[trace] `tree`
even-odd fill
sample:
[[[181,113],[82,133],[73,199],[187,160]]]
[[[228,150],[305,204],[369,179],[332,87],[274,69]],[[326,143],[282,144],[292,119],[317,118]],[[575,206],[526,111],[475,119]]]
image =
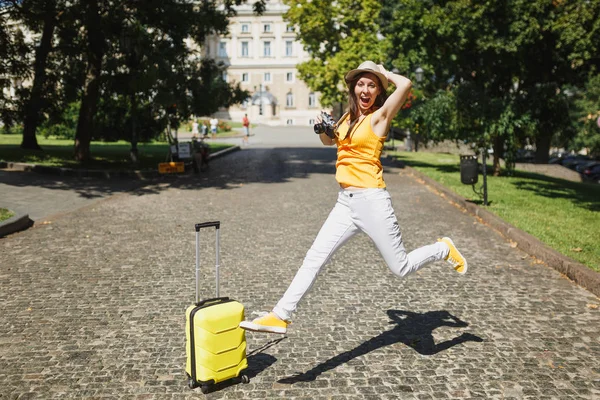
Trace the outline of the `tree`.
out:
[[[43,96],[46,80],[46,73],[48,56],[52,50],[52,44],[55,28],[58,22],[58,11],[56,1],[48,0],[24,0],[21,2],[15,0],[15,8],[17,8],[23,20],[32,28],[39,28],[41,31],[41,38],[35,52],[35,59],[33,67],[33,81],[28,100],[25,104],[25,109],[23,133],[23,139],[20,148],[37,150],[41,149],[37,142],[36,134],[36,130],[40,120],[40,111],[42,108]]]
[[[13,2],[9,1],[2,1],[0,4],[0,119],[6,129],[21,120],[19,112],[17,99],[8,93],[8,89],[14,88],[21,93],[20,83],[29,72],[28,58],[29,48],[25,40],[25,36],[21,27],[13,23],[16,12]]]
[[[108,120],[97,116],[97,109],[115,111],[120,107],[127,107],[129,134],[123,129],[114,130],[105,135],[112,139],[125,137],[131,141],[133,154],[140,136],[139,127],[152,126],[139,119],[165,119],[167,114],[177,120],[197,111],[210,110],[244,100],[247,95],[236,86],[227,85],[221,78],[224,66],[210,61],[200,61],[193,48],[187,45],[188,38],[202,45],[208,34],[223,34],[227,32],[228,18],[235,12],[233,7],[244,1],[238,0],[191,2],[183,0],[158,0],[113,2],[105,0],[59,2],[47,0],[11,0],[11,5],[21,13],[14,13],[15,18],[25,21],[32,32],[40,36],[40,45],[36,54],[34,83],[25,105],[27,120],[23,143],[32,148],[31,139],[35,140],[35,130],[42,116],[59,121],[68,105],[79,104],[79,115],[75,137],[75,158],[83,163],[91,158],[89,146],[93,135],[105,137],[97,122]],[[264,0],[259,0],[253,5],[256,12],[264,11]],[[49,91],[48,76],[61,82]]]
[[[379,63],[385,61],[382,49],[379,45],[378,33],[379,29],[375,18],[382,6],[378,0],[342,0],[334,2],[322,0],[285,0],[285,4],[290,7],[284,18],[298,28],[298,37],[311,57],[309,61],[297,65],[300,78],[305,81],[310,88],[321,93],[320,101],[322,105],[331,107],[338,103],[344,103],[346,91],[343,77],[346,72],[356,67],[363,61],[369,59]]]
[[[100,92],[100,82],[103,64],[103,58],[106,51],[107,44],[103,28],[102,18],[100,14],[102,11],[105,15],[109,10],[101,10],[97,0],[87,0],[87,6],[83,8],[82,18],[86,33],[86,52],[87,66],[79,115],[75,138],[75,160],[82,162],[90,160],[90,151],[91,133],[99,96]]]
[[[247,95],[239,90],[239,86],[231,87],[220,79],[224,66],[209,62],[200,62],[185,40],[190,39],[201,44],[209,34],[223,34],[227,32],[228,18],[234,11],[233,6],[241,4],[241,0],[220,2],[207,0],[197,4],[176,0],[153,0],[144,2],[132,1],[117,4],[106,3],[104,9],[99,9],[100,15],[97,19],[93,10],[90,14],[89,4],[82,10],[93,19],[85,19],[88,44],[88,82],[85,87],[76,139],[76,150],[79,142],[82,148],[77,150],[77,159],[84,161],[89,157],[89,138],[94,130],[91,125],[98,100],[97,90],[106,97],[111,95],[126,96],[129,100],[129,125],[131,130],[132,160],[136,160],[139,119],[144,115],[138,112],[139,105],[153,103],[153,107],[145,109],[154,111],[174,122],[193,113],[207,109],[213,110],[244,100]],[[264,8],[264,1],[255,2],[255,10],[259,11]],[[123,85],[114,85],[113,79],[121,83],[125,79],[127,83]],[[90,101],[86,102],[87,95]]]
[[[527,136],[532,138],[537,146],[537,162],[547,161],[550,139],[557,134],[569,135],[568,101],[563,89],[569,85],[579,85],[588,73],[597,70],[599,1],[553,1],[506,0],[493,2],[475,1],[471,2],[432,0],[385,0],[380,18],[382,30],[388,41],[387,48],[394,65],[411,71],[421,65],[429,79],[423,84],[426,98],[438,98],[444,93],[454,101],[455,117],[449,129],[429,131],[432,140],[459,139],[485,147],[494,146],[494,173],[499,173],[499,156],[514,154],[518,141]],[[422,110],[421,115],[431,115],[436,103],[422,102],[421,106],[430,110]]]
[[[590,154],[599,157],[600,151],[600,75],[592,75],[582,91],[578,91],[575,95],[573,117],[574,128],[578,133],[573,139],[573,147],[577,149],[584,148],[588,150]]]

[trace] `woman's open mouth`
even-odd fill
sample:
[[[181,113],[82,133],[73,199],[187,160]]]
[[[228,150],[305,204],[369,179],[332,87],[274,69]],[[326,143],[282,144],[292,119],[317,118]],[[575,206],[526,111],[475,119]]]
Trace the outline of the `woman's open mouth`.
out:
[[[360,96],[359,100],[360,102],[361,107],[366,108],[368,108],[369,104],[371,100],[371,98],[370,97],[366,97]]]

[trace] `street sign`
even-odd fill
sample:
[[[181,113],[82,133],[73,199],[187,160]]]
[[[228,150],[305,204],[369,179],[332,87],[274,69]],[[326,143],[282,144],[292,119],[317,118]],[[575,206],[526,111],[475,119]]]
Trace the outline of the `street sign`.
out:
[[[179,143],[178,144],[178,155],[179,159],[187,159],[192,158],[191,151],[191,143],[189,142],[181,142]]]

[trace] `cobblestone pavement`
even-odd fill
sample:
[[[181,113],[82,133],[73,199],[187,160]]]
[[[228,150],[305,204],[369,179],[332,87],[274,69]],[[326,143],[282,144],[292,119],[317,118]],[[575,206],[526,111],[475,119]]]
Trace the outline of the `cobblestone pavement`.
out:
[[[16,171],[0,170],[0,206],[8,209],[26,214],[36,223],[63,213],[67,213],[95,202],[144,185],[140,181],[128,179],[117,179],[109,180],[47,175],[42,175],[35,173]]]
[[[75,210],[50,222],[0,240],[0,399],[196,399],[205,395],[188,389],[185,374],[185,308],[194,300],[194,222],[221,220],[221,292],[244,303],[248,317],[273,306],[288,285],[336,198],[332,148],[251,146],[213,162],[208,174],[164,181]],[[403,280],[392,276],[372,243],[364,235],[354,238],[332,259],[297,312],[287,336],[248,333],[250,384],[223,385],[205,396],[211,399],[600,399],[600,300],[506,242],[501,236],[393,167],[385,174],[408,250],[429,243],[443,235],[450,235],[469,260],[469,273],[461,277],[444,263],[436,263]],[[213,296],[214,232],[202,233],[202,297]]]

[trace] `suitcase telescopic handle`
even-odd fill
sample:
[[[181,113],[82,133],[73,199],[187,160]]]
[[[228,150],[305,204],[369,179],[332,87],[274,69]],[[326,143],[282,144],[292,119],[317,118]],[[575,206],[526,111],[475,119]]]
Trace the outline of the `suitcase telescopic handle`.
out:
[[[216,259],[215,267],[216,273],[216,298],[219,298],[219,262],[220,244],[219,240],[220,226],[220,222],[218,221],[211,222],[199,223],[195,225],[196,237],[196,303],[199,303],[199,273],[200,269],[199,256],[199,237],[200,229],[205,228],[212,227],[216,228],[216,243],[215,247]]]
[[[217,229],[221,228],[220,227],[220,221],[215,221],[213,222],[197,223],[195,226],[196,232],[200,232],[198,231],[202,228],[210,227],[214,227]]]

